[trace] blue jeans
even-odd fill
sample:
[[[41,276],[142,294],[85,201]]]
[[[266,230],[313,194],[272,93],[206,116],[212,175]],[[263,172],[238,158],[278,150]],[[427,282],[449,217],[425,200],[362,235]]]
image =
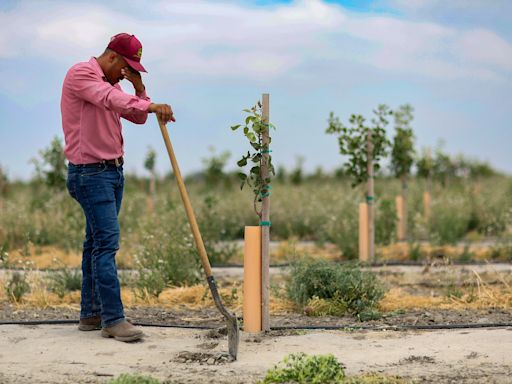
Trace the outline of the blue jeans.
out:
[[[77,165],[69,164],[68,169],[67,188],[70,194],[81,206],[86,219],[86,231],[85,240],[83,244],[81,306],[80,318],[84,319],[100,315],[103,327],[112,326],[124,320],[124,312],[120,292],[120,287],[115,260],[115,255],[119,248],[120,228],[118,220],[123,194],[124,183],[123,168],[112,165]]]

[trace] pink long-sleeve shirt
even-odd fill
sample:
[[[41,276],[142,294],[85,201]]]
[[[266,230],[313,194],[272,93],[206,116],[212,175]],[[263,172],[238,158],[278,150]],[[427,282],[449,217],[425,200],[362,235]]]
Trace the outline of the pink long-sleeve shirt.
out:
[[[137,124],[145,123],[151,102],[145,91],[132,95],[123,92],[119,84],[111,85],[107,80],[97,60],[93,57],[89,61],[76,64],[70,68],[64,80],[62,92],[61,105],[62,123],[65,139],[65,147],[64,151],[67,159],[74,164],[85,164],[118,158],[124,154],[121,117]]]

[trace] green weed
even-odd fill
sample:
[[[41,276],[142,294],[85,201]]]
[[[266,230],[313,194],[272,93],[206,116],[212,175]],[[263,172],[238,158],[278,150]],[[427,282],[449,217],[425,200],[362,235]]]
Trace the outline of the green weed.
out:
[[[18,303],[22,300],[23,296],[30,291],[30,286],[26,280],[26,275],[18,272],[14,272],[5,287],[6,293],[8,298],[10,302]]]
[[[317,306],[318,312],[341,315],[347,312],[366,319],[375,317],[377,304],[384,297],[384,291],[373,273],[362,271],[358,265],[352,264],[338,264],[323,260],[302,259],[291,264],[290,279],[287,286],[288,296],[295,302],[303,307],[317,303],[323,304],[318,300],[324,300],[323,305]],[[314,307],[310,313],[315,314]]]
[[[261,384],[278,383],[299,383],[318,384],[339,383],[345,377],[344,368],[332,354],[322,355],[314,355],[310,356],[303,353],[289,354],[278,364],[273,368],[268,371]]]
[[[148,294],[157,298],[166,287],[187,284],[193,284],[199,280],[200,272],[198,257],[193,240],[192,235],[188,232],[188,228],[185,224],[177,230],[173,231],[166,231],[160,223],[156,225],[147,226],[147,233],[139,247],[139,251],[136,255],[136,265],[139,272],[139,277],[135,282],[135,291],[139,297],[144,297]]]
[[[69,292],[81,289],[82,281],[82,275],[80,270],[68,268],[61,268],[63,269],[54,270],[50,271],[48,276],[49,284],[49,290],[57,294],[59,298],[62,298]]]

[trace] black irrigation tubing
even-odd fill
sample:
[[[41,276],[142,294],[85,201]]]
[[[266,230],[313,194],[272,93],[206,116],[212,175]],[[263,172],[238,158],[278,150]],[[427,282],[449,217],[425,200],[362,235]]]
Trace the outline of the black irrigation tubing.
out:
[[[429,262],[427,261],[418,261],[396,260],[377,261],[370,263],[358,263],[363,267],[374,267],[397,266],[433,266],[431,265],[440,266],[469,266],[476,265],[476,266],[492,264],[505,264],[512,265],[512,263],[503,261],[465,261],[449,260],[445,263],[442,258],[438,259],[434,259]],[[244,264],[212,264],[212,268],[243,268]],[[289,267],[292,263],[282,263],[278,264],[271,264],[270,268],[284,268]],[[358,264],[357,260],[336,260],[335,263],[344,264]],[[17,268],[0,268],[1,270],[12,271],[17,271],[22,272],[26,270]],[[38,271],[46,272],[59,271],[58,269],[43,268],[39,268]],[[118,268],[118,272],[125,272],[138,271],[135,269],[126,269]],[[80,268],[68,268],[71,269],[80,270]]]
[[[271,327],[271,330],[373,330],[377,331],[392,330],[396,331],[407,330],[433,330],[466,329],[489,328],[507,328],[512,327],[512,323],[474,323],[472,324],[444,324],[422,325],[381,325],[373,326],[369,325],[323,326],[293,326]]]
[[[477,323],[455,324],[410,325],[335,325],[331,326],[327,325],[318,325],[278,326],[270,327],[271,331],[290,330],[369,330],[378,331],[391,330],[395,331],[410,330],[439,330],[462,329],[500,328],[512,328],[512,323],[508,322],[504,323]],[[209,330],[223,328],[221,327],[194,325],[186,325],[159,323],[155,323],[133,322],[134,325],[145,327],[170,328],[186,329]],[[78,324],[78,320],[35,320],[33,321],[0,321],[0,325],[50,325],[73,324]]]
[[[16,321],[0,321],[0,326],[5,325],[21,325],[25,326],[38,325],[52,325],[75,324],[79,324],[79,320],[59,319],[55,320],[38,320]],[[220,327],[207,326],[195,325],[186,325],[158,323],[150,323],[138,322],[134,321],[132,325],[142,326],[165,327],[165,328],[202,329],[206,330],[215,329]]]
[[[359,263],[355,260],[336,260],[335,263],[344,264],[352,264],[357,263],[364,267],[398,266],[429,266],[433,265],[440,266],[464,266],[496,264],[512,264],[511,262],[497,261],[464,261],[450,260],[445,264],[442,259],[434,259],[429,262],[424,260],[420,261],[394,260],[378,261],[370,263]],[[213,268],[244,268],[243,264],[225,264],[215,265],[214,263]],[[271,264],[270,267],[279,268],[289,267],[291,263],[282,263],[278,264]]]

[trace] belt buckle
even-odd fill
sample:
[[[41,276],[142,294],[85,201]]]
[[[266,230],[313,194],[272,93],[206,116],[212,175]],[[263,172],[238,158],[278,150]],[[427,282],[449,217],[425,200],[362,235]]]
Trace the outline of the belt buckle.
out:
[[[117,159],[114,159],[114,162],[116,167],[120,167],[121,166],[121,162],[120,162],[119,158],[115,158]]]

